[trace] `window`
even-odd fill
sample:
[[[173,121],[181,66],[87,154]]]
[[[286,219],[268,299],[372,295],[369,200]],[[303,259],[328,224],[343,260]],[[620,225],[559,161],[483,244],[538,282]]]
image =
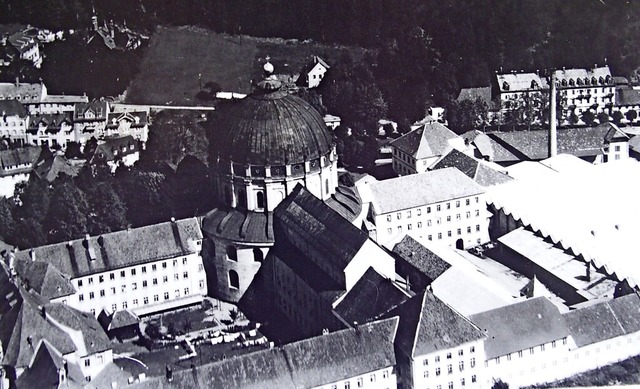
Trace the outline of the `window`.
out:
[[[235,247],[231,245],[229,245],[228,247],[227,245],[226,251],[227,259],[234,261],[237,261],[237,251]]]
[[[435,370],[435,372],[436,376],[440,376],[441,372],[441,370],[438,366]]]
[[[164,295],[164,300],[168,300],[169,298],[169,292],[165,292]]]
[[[459,356],[463,356],[464,352],[461,348],[459,351],[458,349],[458,354]]]
[[[168,281],[168,276],[164,275],[166,276],[163,276],[163,283],[167,283]]]
[[[452,366],[450,363],[447,367],[448,374],[452,374],[453,371]]]
[[[562,339],[563,345],[566,345],[567,343],[567,338],[565,337]]]
[[[230,270],[228,275],[229,279],[229,285],[230,287],[235,289],[239,289],[239,280],[238,273],[233,270]]]
[[[183,278],[186,279],[188,278],[188,272],[184,271],[186,272],[183,272]]]
[[[417,216],[421,216],[421,209],[419,208],[416,210]]]
[[[128,307],[128,305],[126,301],[125,300],[122,304],[123,309],[127,309]]]
[[[152,266],[152,271],[157,271],[157,266],[158,265],[154,264]]]
[[[614,147],[614,151],[616,152],[620,152],[621,150],[621,146],[617,145],[615,146]]]
[[[467,211],[466,213],[466,217],[467,219],[471,217],[471,212]]]
[[[178,260],[176,259],[175,258],[172,262],[173,267],[177,267],[178,263]],[[235,248],[234,249],[235,251]]]
[[[392,233],[392,228],[387,228],[387,233],[390,234]]]
[[[344,385],[344,389],[350,389],[350,382],[348,381],[346,381]]]
[[[88,283],[89,285],[93,284],[93,277],[89,277],[88,279]]]
[[[149,286],[148,285],[148,284],[147,280],[143,280],[142,282],[142,286],[145,287]]]
[[[446,357],[447,359],[451,359],[452,357],[452,355],[450,351],[449,353],[447,353]]]
[[[470,349],[470,353],[475,353],[475,346],[471,346]]]
[[[144,297],[143,300],[143,304],[146,305],[149,303],[149,299],[148,297]]]
[[[521,350],[519,351],[518,352],[518,357],[521,358],[523,357],[523,351]]]
[[[184,288],[184,295],[189,295],[189,288]]]
[[[441,224],[441,219],[439,216],[436,220],[437,225],[438,224]]]
[[[530,348],[529,351],[530,349],[530,354],[534,354],[534,347],[530,347]]]
[[[103,289],[104,290],[100,290],[100,296],[103,297],[105,296],[105,290]]]
[[[440,362],[440,356],[435,356],[435,362],[438,363]]]
[[[476,383],[477,381],[476,375],[472,375],[471,379],[472,383]]]
[[[471,228],[469,225],[466,229],[467,234],[468,233],[471,233]]]
[[[545,351],[545,345],[543,344],[541,345],[540,346],[541,351]]]
[[[427,212],[427,213],[431,213],[431,207],[429,206],[426,208]]]
[[[479,210],[475,210],[475,215],[476,217],[480,216],[480,211]]]
[[[187,264],[187,258],[186,257],[182,259],[182,264],[185,265]]]
[[[475,358],[471,358],[470,361],[470,367],[473,368],[475,367]]]
[[[162,268],[165,269],[167,268],[167,262],[166,261],[162,263]]]
[[[457,231],[457,235],[461,235],[461,228],[458,228]]]
[[[132,302],[133,305],[136,306],[138,305],[138,299],[133,299]]]
[[[451,203],[449,202],[447,203],[446,204],[446,208],[448,211],[451,207]]]
[[[425,358],[423,361],[423,366],[428,366],[428,358]]]
[[[397,228],[398,232],[402,232],[402,226],[398,226]]]
[[[461,378],[461,386],[465,386],[465,378]]]
[[[453,382],[448,382],[448,389],[453,389]]]
[[[90,292],[89,294],[89,298],[92,299],[94,299],[95,295],[94,297],[94,292]]]
[[[371,374],[370,375],[370,382],[374,382],[376,381],[376,377],[375,373]]]
[[[450,230],[447,232],[447,236],[450,237],[452,236],[452,232]]]
[[[432,236],[430,233],[428,236],[428,240],[431,241],[432,241]]]
[[[479,203],[479,197],[476,196],[475,198],[475,202],[478,203]]]
[[[152,283],[153,285],[157,285],[158,284],[158,280],[157,278],[153,278]]]
[[[104,275],[99,275],[99,283],[103,283],[104,281]]]
[[[81,279],[77,281],[77,283],[78,287],[82,287],[83,286],[83,282]]]
[[[174,280],[179,280],[179,275],[178,273],[174,273]]]
[[[362,378],[358,378],[357,381],[357,387],[361,388],[362,386],[363,388],[364,383]]]
[[[440,204],[436,206],[436,210],[439,211],[441,211],[441,205]]]
[[[450,215],[448,216],[447,217],[446,219],[448,223],[449,222],[451,221],[451,216]]]
[[[153,300],[154,302],[158,302],[159,300],[159,295],[155,294],[157,295],[154,295]]]
[[[386,220],[387,218],[387,222],[391,222],[392,217],[390,216],[392,215],[387,215]]]
[[[204,289],[205,285],[205,284],[204,280],[200,280],[199,283],[199,287],[200,289]]]
[[[554,341],[556,340],[552,341],[552,348],[556,348],[556,341]]]
[[[412,230],[412,224],[408,224],[410,225],[407,225],[407,229],[410,230]]]
[[[429,371],[427,370],[426,369],[423,373],[423,378],[428,378],[429,376]]]
[[[411,218],[412,212],[411,214],[411,210],[407,210],[406,215],[407,213],[406,217],[408,218]]]
[[[111,272],[113,273],[110,273],[110,280],[114,280],[115,278],[115,273]]]
[[[480,225],[476,225],[476,232],[479,232],[480,230]]]
[[[136,275],[136,269],[134,268],[132,269],[131,270],[131,275],[134,276]]]
[[[123,270],[121,271],[120,272],[120,277],[123,278],[125,277],[125,271]]]
[[[262,209],[265,207],[265,197],[264,192],[260,191],[259,190],[256,194],[257,208]]]
[[[466,199],[465,202],[467,207],[468,206],[470,205],[470,199]]]
[[[460,207],[460,200],[456,200],[456,207]]]
[[[418,222],[417,225],[418,228],[422,228],[422,222]]]
[[[257,262],[262,262],[264,258],[264,255],[261,249],[259,248],[254,248],[253,251],[254,261]]]
[[[84,295],[82,294],[81,293],[78,297],[80,302],[84,301]]]
[[[88,358],[84,360],[84,363],[85,367],[90,367],[90,359]]]
[[[438,233],[438,239],[442,239],[442,233]]]
[[[141,269],[141,271],[144,275],[147,271],[146,266],[142,266]]]
[[[402,219],[400,218],[402,217],[400,212],[397,212],[397,216],[396,214],[398,220]]]
[[[387,372],[386,370],[382,372],[383,376],[384,379],[388,378],[388,370]]]

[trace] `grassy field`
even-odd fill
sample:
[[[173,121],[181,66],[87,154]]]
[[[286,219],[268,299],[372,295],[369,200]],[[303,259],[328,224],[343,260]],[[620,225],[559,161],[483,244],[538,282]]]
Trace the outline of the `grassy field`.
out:
[[[218,83],[224,91],[247,93],[251,90],[250,81],[253,76],[259,74],[265,57],[269,56],[278,73],[297,73],[315,55],[319,55],[330,64],[338,59],[345,52],[350,52],[357,57],[363,55],[364,51],[358,48],[335,47],[293,40],[271,39],[231,36],[193,27],[158,27],[151,40],[143,59],[138,73],[127,90],[126,102],[144,104],[193,105],[204,104],[195,98],[200,89],[200,83],[203,85],[210,81]]]

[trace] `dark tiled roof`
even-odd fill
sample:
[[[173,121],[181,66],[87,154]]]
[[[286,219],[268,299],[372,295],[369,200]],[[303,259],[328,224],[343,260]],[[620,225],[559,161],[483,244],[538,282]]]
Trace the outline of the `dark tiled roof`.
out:
[[[476,171],[475,180],[480,186],[487,187],[497,185],[508,182],[513,180],[513,178],[504,173],[500,172],[489,167],[484,164],[480,163]]]
[[[594,156],[602,154],[602,149],[613,134],[617,137],[621,137],[624,135],[615,124],[607,122],[594,127],[557,129],[558,153],[565,153],[577,156]],[[532,130],[530,131],[496,132],[488,134],[493,140],[499,143],[515,155],[524,160],[539,160],[548,158],[548,131],[544,130]]]
[[[459,102],[466,100],[475,101],[479,99],[485,103],[486,103],[488,107],[491,103],[491,89],[492,88],[489,86],[484,87],[462,88],[456,100]]]
[[[336,193],[329,198],[325,202],[328,206],[338,213],[347,220],[352,221],[359,215],[362,209],[362,205],[361,200],[356,190],[353,188],[342,186],[338,186],[336,189]]]
[[[616,337],[634,333],[640,331],[640,298],[634,293],[608,301],[572,311],[563,315],[570,332],[578,347],[581,347]]]
[[[449,263],[445,261],[437,255],[408,235],[393,247],[393,252],[397,254],[396,259],[400,261],[406,262],[429,278],[431,282],[434,280],[452,266]]]
[[[73,123],[72,114],[69,112],[62,112],[64,113],[50,114],[44,114],[32,115],[30,116],[29,125],[27,131],[32,134],[36,134],[40,127],[41,126],[45,126],[47,133],[56,133],[60,131],[62,124],[66,123],[71,126]]]
[[[148,124],[148,116],[147,112],[143,111],[137,112],[116,112],[108,114],[108,118],[107,127],[112,128],[117,128],[120,122],[125,121],[131,123],[131,127],[143,127]]]
[[[288,361],[296,387],[301,388],[311,388],[357,376],[389,367],[395,366],[394,340],[398,324],[398,318],[392,318],[361,325],[357,329],[351,328],[289,344],[282,347]]]
[[[320,114],[311,106],[300,98],[282,91],[277,91],[272,93],[254,92],[246,98],[219,108],[220,122],[217,126],[218,133],[216,137],[217,141],[212,145],[214,152],[223,160],[232,160],[237,163],[262,166],[291,164],[319,158],[330,153],[333,146],[332,138]]]
[[[15,271],[22,281],[24,285],[33,290],[48,301],[52,299],[73,294],[77,291],[71,284],[68,278],[53,265],[49,263],[40,261],[23,260],[15,260]]]
[[[475,136],[472,141],[475,146],[476,146],[479,156],[486,159],[500,163],[501,162],[517,162],[526,158],[525,156],[518,152],[502,142],[497,141],[494,137],[484,133],[480,133]]]
[[[191,388],[200,389],[221,389],[306,388],[320,386],[395,365],[396,361],[393,349],[393,341],[397,326],[397,319],[393,318],[362,325],[357,329],[347,329],[289,344],[282,347],[251,353],[204,365],[195,368],[173,372],[173,380],[169,383],[164,376],[151,377],[144,381],[132,384],[130,388],[171,389]]]
[[[84,239],[38,247],[33,249],[16,252],[16,259],[30,260],[30,250],[33,250],[36,260],[47,261],[72,278],[125,267],[137,264],[185,255],[194,252],[190,245],[190,240],[202,240],[202,234],[196,218],[181,220],[104,234],[99,237],[90,237],[88,246]]]
[[[22,373],[18,378],[16,384],[17,388],[47,388],[56,389],[60,387],[59,376],[58,370],[64,368],[64,360],[59,351],[48,342],[44,341],[39,346],[35,353],[31,366]],[[80,367],[75,363],[67,363],[67,380],[64,387],[72,389],[75,388],[82,388],[86,381]]]
[[[449,147],[448,140],[458,138],[456,134],[443,125],[437,122],[430,122],[414,130],[391,142],[390,145],[397,148],[407,154],[419,159],[443,155]]]
[[[640,105],[640,90],[632,89],[630,88],[628,89],[616,89],[616,101],[617,105],[622,106],[628,105],[626,106]]]
[[[75,105],[74,118],[75,121],[83,121],[106,120],[108,113],[108,103],[105,101],[99,101],[97,100],[92,102],[86,103],[78,103]],[[86,114],[90,112],[96,117],[90,119],[86,118]]]
[[[97,146],[95,152],[88,162],[93,163],[97,161],[112,161],[120,159],[128,155],[133,154],[139,151],[138,143],[131,135],[118,138],[110,138],[105,140]]]
[[[273,237],[272,213],[263,213],[240,210],[233,208],[226,207],[222,208],[216,208],[209,212],[204,218],[202,222],[202,226],[203,232],[207,235],[221,237],[233,241],[239,241],[257,243],[273,243]]]
[[[111,348],[111,342],[97,320],[93,315],[79,311],[66,304],[52,303],[45,306],[46,313],[52,317],[58,322],[67,327],[81,332],[83,337],[86,353],[81,352],[84,350],[79,350],[80,357],[104,351]]]
[[[101,311],[97,319],[100,324],[105,331],[110,331],[116,329],[130,326],[137,325],[140,321],[139,317],[128,309],[118,310],[112,313],[109,313],[104,310]]]
[[[563,318],[556,306],[544,297],[538,297],[514,304],[473,315],[469,319],[486,332],[485,349],[487,360],[543,344],[566,337],[570,334]]]
[[[370,321],[382,315],[394,307],[402,303],[408,299],[408,295],[394,285],[392,281],[383,277],[372,268],[370,267],[356,283],[347,293],[334,310],[345,322],[350,323],[357,322],[362,324]]]
[[[19,101],[15,100],[0,100],[0,119],[1,121],[3,116],[18,116],[24,119],[27,115],[27,112],[23,105]]]
[[[276,230],[276,234],[280,231],[285,235],[281,238],[289,238],[292,233],[298,236],[290,243],[314,246],[323,256],[327,266],[341,273],[368,239],[368,235],[345,219],[316,197],[299,183],[287,198],[278,205],[274,212],[274,223],[281,228]]]
[[[38,159],[42,150],[40,147],[27,147],[18,149],[2,150],[0,152],[0,176],[16,174],[22,172],[28,172],[32,170],[34,165]],[[26,164],[27,167],[19,169],[15,169],[19,166]]]
[[[49,182],[52,182],[62,173],[75,178],[81,169],[77,166],[71,165],[65,157],[61,155],[55,155],[55,156],[39,162],[34,171],[40,178],[45,179]]]
[[[452,149],[432,167],[429,169],[434,170],[441,169],[449,167],[455,167],[463,173],[472,179],[474,179],[475,175],[479,162],[473,158],[455,149]]]
[[[416,357],[440,350],[451,349],[463,344],[485,338],[484,334],[472,323],[429,292],[416,295],[403,304],[392,310],[389,315],[400,315],[400,322],[398,330],[397,343],[400,349],[410,357]]]
[[[640,152],[640,135],[635,135],[637,136],[634,136],[630,139],[629,144],[630,149],[636,151],[636,152]]]
[[[17,96],[21,96],[21,102],[39,102],[42,97],[44,86],[40,83],[0,83],[0,100],[11,99],[16,99]]]

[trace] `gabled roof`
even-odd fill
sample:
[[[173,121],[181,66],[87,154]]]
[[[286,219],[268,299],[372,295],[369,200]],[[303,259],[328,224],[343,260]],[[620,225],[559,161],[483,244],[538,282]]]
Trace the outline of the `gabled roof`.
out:
[[[538,297],[477,314],[471,316],[470,319],[488,335],[485,344],[486,359],[490,359],[516,352],[564,338],[570,334],[564,320],[557,307],[545,297]]]
[[[397,317],[361,325],[357,329],[351,328],[289,344],[281,347],[243,355],[185,370],[174,371],[171,383],[163,376],[150,377],[146,380],[131,384],[130,388],[215,389],[251,389],[274,388],[285,389],[318,387],[393,366],[396,362],[393,346],[393,342],[398,322]]]
[[[284,233],[287,239],[291,233],[296,235],[296,239],[288,239],[292,245],[300,244],[312,245],[325,255],[323,259],[327,266],[338,272],[342,272],[368,239],[368,235],[356,227],[327,205],[312,194],[302,185],[298,184],[291,194],[276,207],[274,214],[274,226],[276,234],[276,246],[279,232]]]
[[[38,177],[45,179],[49,182],[53,182],[61,173],[63,173],[74,178],[79,173],[80,167],[70,164],[66,157],[60,155],[56,155],[51,158],[39,161],[34,171]]]
[[[634,293],[605,302],[579,309],[571,311],[563,315],[569,331],[577,346],[580,347],[640,331],[640,297]]]
[[[31,364],[18,378],[16,384],[17,388],[48,388],[57,389],[61,383],[59,371],[65,368],[65,361],[59,351],[47,341],[43,340],[38,346]],[[65,388],[82,388],[85,381],[84,375],[78,365],[67,361],[66,367],[67,369],[66,375]]]
[[[417,159],[421,159],[443,155],[450,148],[449,140],[458,138],[459,136],[442,124],[437,122],[430,122],[414,130],[391,142],[390,145]]]
[[[13,116],[17,116],[23,118],[27,117],[27,112],[23,105],[19,101],[15,100],[0,100],[0,120],[4,115],[9,117]]]
[[[105,140],[97,146],[92,156],[89,161],[89,163],[94,163],[97,161],[113,161],[121,158],[127,155],[133,154],[139,151],[138,143],[132,136],[128,135],[120,138],[110,138]]]
[[[25,260],[15,260],[15,271],[25,287],[34,291],[44,298],[48,301],[56,298],[70,295],[76,292],[75,288],[71,284],[68,278],[53,265],[47,262]]]
[[[511,177],[488,166],[483,162],[465,154],[455,149],[451,149],[448,153],[432,166],[431,165],[430,170],[435,170],[450,167],[456,168],[472,179],[481,186],[487,187],[504,183],[512,180]]]
[[[631,138],[629,142],[629,148],[634,151],[640,153],[640,135],[636,135]]]
[[[31,250],[36,260],[46,261],[54,265],[64,273],[73,278],[126,267],[133,265],[190,254],[196,249],[190,245],[191,240],[202,240],[202,233],[195,217],[171,222],[165,222],[143,227],[104,234],[98,237],[90,237],[87,244],[86,238],[23,250],[16,253],[16,259],[30,260]]]
[[[499,89],[500,87],[500,92],[505,93],[523,91],[535,91],[543,89],[548,89],[548,85],[546,79],[535,73],[507,73],[496,75]]]
[[[397,254],[396,260],[408,263],[426,276],[431,280],[432,282],[452,266],[440,257],[408,235],[406,235],[401,241],[394,246],[393,253]]]
[[[392,280],[383,277],[371,267],[370,267],[356,283],[346,294],[334,309],[335,313],[339,315],[346,323],[366,323],[382,315],[391,309],[407,300],[410,297],[404,292],[394,285]]]
[[[0,83],[0,100],[9,100],[16,99],[17,96],[20,96],[22,102],[39,102],[46,93],[46,89],[44,85],[40,83]]]
[[[400,319],[396,344],[406,355],[412,358],[443,350],[454,348],[464,344],[485,338],[482,331],[472,323],[429,292],[416,295],[401,305],[389,312],[389,316],[399,315]]]
[[[86,103],[78,103],[75,105],[74,118],[76,121],[89,120],[103,120],[107,118],[108,112],[108,105],[107,101],[96,100],[92,102]],[[96,117],[91,119],[86,119],[85,114],[91,111]]]
[[[117,128],[120,122],[125,121],[131,123],[131,127],[143,127],[148,124],[148,113],[145,111],[128,111],[126,112],[114,112],[108,114],[108,120],[107,127],[112,128]]]
[[[63,113],[49,114],[43,114],[31,115],[30,117],[28,129],[29,133],[35,134],[40,127],[44,126],[49,133],[57,133],[61,128],[62,124],[74,125],[73,124],[72,112],[61,112]]]
[[[104,329],[105,331],[109,331],[120,328],[136,325],[140,322],[140,318],[134,313],[127,309],[122,310],[117,310],[112,313],[108,313],[104,310],[101,311],[98,317],[98,321]]]
[[[475,101],[479,99],[480,100],[489,106],[491,105],[491,86],[487,86],[485,87],[462,88],[456,100],[458,102],[466,100]]]
[[[59,323],[67,327],[80,332],[83,336],[81,341],[74,339],[77,355],[81,357],[104,351],[111,348],[111,342],[95,317],[91,314],[83,312],[73,308],[66,304],[55,303],[45,304],[46,315],[51,316]]]
[[[40,156],[42,149],[39,147],[26,147],[17,149],[1,150],[0,153],[0,176],[11,175],[20,173],[29,172],[33,169],[33,164],[35,164]],[[21,165],[28,165],[19,169],[17,168]]]
[[[441,202],[484,193],[485,189],[476,183],[470,178],[456,168],[444,168],[423,173],[404,176],[370,183],[369,188],[372,195],[372,205],[378,215],[402,210],[411,209]]]
[[[340,381],[390,367],[395,366],[394,340],[398,324],[398,318],[391,318],[357,326],[357,328],[351,328],[285,345],[281,347],[290,367],[295,385],[299,388],[309,388]]]

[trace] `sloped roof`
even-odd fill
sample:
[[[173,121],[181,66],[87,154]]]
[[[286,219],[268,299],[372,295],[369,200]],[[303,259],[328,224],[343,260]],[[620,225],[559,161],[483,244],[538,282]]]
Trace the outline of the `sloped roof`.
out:
[[[579,79],[584,80],[585,78],[589,79],[589,83],[595,77],[597,84],[593,85],[605,85],[612,82],[610,68],[606,65],[601,67],[597,67],[592,69],[576,69],[578,68],[569,69],[555,70],[556,82],[561,83],[564,79],[568,83],[570,79],[576,81]],[[576,88],[581,86],[576,83]]]
[[[488,335],[485,344],[486,359],[491,359],[521,350],[547,343],[567,337],[570,333],[561,314],[556,306],[545,297],[538,297],[477,314],[471,316],[470,319]]]
[[[30,260],[30,251],[33,251],[36,260],[46,261],[54,265],[64,273],[73,278],[153,261],[185,255],[192,253],[194,249],[190,247],[190,240],[202,240],[202,233],[195,217],[171,222],[166,222],[143,227],[104,234],[98,237],[90,237],[87,245],[86,238],[23,250],[16,253],[16,259]]]
[[[289,364],[295,385],[299,388],[311,388],[357,376],[385,368],[395,366],[394,340],[398,323],[398,318],[390,318],[335,332],[327,335],[319,336],[282,346],[282,350],[286,357]]]
[[[393,247],[393,253],[397,253],[396,260],[408,263],[427,276],[432,282],[452,266],[440,257],[408,235],[405,235],[400,242]]]
[[[499,89],[502,93],[548,89],[548,85],[546,79],[535,73],[506,73],[496,75]]]
[[[334,310],[345,322],[350,323],[356,322],[362,324],[370,321],[382,315],[394,307],[405,301],[410,297],[393,284],[393,281],[385,278],[370,267],[349,291],[334,309]]]
[[[108,114],[107,123],[107,127],[113,128],[117,128],[120,122],[123,121],[130,122],[132,127],[142,127],[148,124],[148,113],[145,111],[128,111],[126,112],[113,112]]]
[[[26,285],[48,301],[52,299],[69,295],[74,294],[76,291],[66,276],[58,269],[53,265],[47,262],[25,260],[15,260],[15,271],[25,285]]]
[[[54,303],[45,305],[46,314],[52,317],[58,322],[65,326],[78,331],[82,334],[82,342],[75,341],[76,351],[80,357],[104,351],[111,348],[111,342],[95,317],[91,314],[86,313],[73,308],[66,304]]]
[[[397,346],[409,356],[414,357],[428,354],[436,351],[454,348],[466,343],[481,339],[485,336],[481,330],[472,323],[429,292],[416,295],[401,305],[389,312],[389,316],[400,315],[397,339]]]
[[[279,388],[284,389],[317,387],[396,365],[393,342],[397,326],[397,318],[392,318],[362,325],[355,329],[351,328],[289,344],[284,346],[243,355],[181,371],[174,371],[172,382],[168,382],[164,376],[149,377],[146,381],[131,383],[130,388],[171,389],[191,388],[202,389],[226,389],[230,388],[245,389]]]
[[[449,140],[458,138],[459,136],[442,124],[437,122],[430,122],[414,130],[391,142],[390,145],[417,159],[421,159],[443,155],[450,148]]]
[[[17,388],[46,388],[57,389],[60,383],[58,370],[64,368],[64,361],[61,354],[47,341],[45,340],[39,344],[32,362],[30,366],[19,376],[16,382]],[[67,360],[67,376],[66,387],[71,389],[76,388],[82,388],[86,381],[80,367],[75,363],[69,363]]]
[[[475,136],[472,141],[481,157],[489,159],[491,161],[498,162],[515,162],[520,161],[525,157],[516,150],[510,147],[499,139],[496,140],[494,137],[484,133],[480,133]]]
[[[294,232],[303,242],[289,242],[295,245],[296,243],[300,244],[311,245],[324,254],[326,264],[341,273],[368,239],[368,235],[356,227],[308,191],[299,183],[289,196],[276,207],[274,214],[274,222],[276,226],[281,226],[280,231],[287,233]]]
[[[466,100],[475,101],[479,99],[488,105],[489,107],[491,103],[491,86],[485,86],[487,87],[482,87],[462,88],[456,100],[458,102]]]
[[[27,112],[23,105],[19,101],[15,100],[0,100],[0,120],[2,116],[17,116],[23,118],[27,117]]]
[[[49,114],[43,114],[31,115],[29,121],[28,132],[35,134],[41,126],[44,126],[49,133],[55,133],[59,131],[63,123],[67,123],[69,125],[73,125],[73,120],[71,112],[61,112],[63,113]]]
[[[204,218],[202,224],[202,229],[206,235],[221,237],[233,241],[254,242],[271,243],[274,239],[272,217],[273,219],[273,213],[262,213],[254,212],[227,207],[222,207],[211,210]]]
[[[362,202],[358,193],[354,186],[353,188],[343,186],[337,186],[335,194],[325,201],[327,205],[346,219],[350,221],[354,220],[359,216],[362,209]]]
[[[629,142],[629,148],[637,152],[640,152],[640,135],[636,135],[631,138]]]
[[[21,148],[5,150],[0,150],[0,175],[9,175],[16,174],[23,171],[32,171],[33,165],[38,159],[42,150],[40,147],[24,147],[26,148]],[[29,165],[27,167],[16,170],[12,170],[23,164]]]
[[[431,165],[430,170],[435,170],[450,167],[455,167],[483,187],[487,187],[504,183],[513,180],[509,176],[488,166],[487,163],[465,154],[455,149],[451,149],[448,153],[432,166]]]
[[[127,309],[122,310],[117,310],[112,313],[108,313],[104,310],[101,311],[97,319],[100,324],[106,331],[110,331],[116,329],[134,325],[137,325],[140,321],[139,317],[134,313]]]
[[[408,209],[479,194],[484,193],[485,189],[476,183],[470,178],[456,168],[444,168],[423,173],[404,176],[370,183],[369,187],[372,195],[372,205],[378,215]]]
[[[0,83],[0,100],[7,100],[16,99],[17,96],[21,96],[21,102],[38,102],[41,100],[42,96],[46,94],[46,90],[43,84],[39,83]]]
[[[97,161],[112,161],[123,158],[125,156],[139,152],[138,142],[130,135],[122,137],[106,139],[98,144],[92,156],[89,160],[89,163],[93,163]]]
[[[85,103],[78,103],[75,105],[74,118],[76,121],[91,120],[103,120],[107,117],[108,113],[108,105],[107,101],[96,100],[91,102]],[[88,112],[92,112],[96,117],[91,119],[86,119],[84,115]]]
[[[39,161],[34,171],[40,178],[45,179],[49,182],[53,182],[61,173],[63,173],[74,178],[79,173],[80,167],[70,164],[66,157],[60,155],[56,155],[51,158]]]

